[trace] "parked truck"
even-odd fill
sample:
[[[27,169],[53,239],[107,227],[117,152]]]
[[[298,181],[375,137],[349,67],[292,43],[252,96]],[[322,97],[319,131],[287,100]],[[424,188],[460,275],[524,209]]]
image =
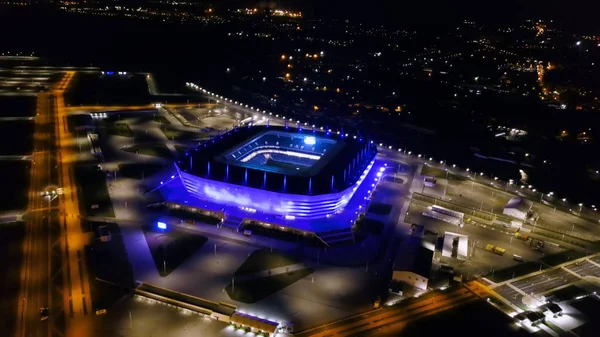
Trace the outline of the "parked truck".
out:
[[[504,255],[504,254],[506,251],[506,249],[492,245],[493,244],[487,244],[486,246],[486,250],[498,255]]]
[[[529,240],[529,236],[525,233],[519,231],[514,234],[515,238],[516,238],[523,241],[527,241]]]

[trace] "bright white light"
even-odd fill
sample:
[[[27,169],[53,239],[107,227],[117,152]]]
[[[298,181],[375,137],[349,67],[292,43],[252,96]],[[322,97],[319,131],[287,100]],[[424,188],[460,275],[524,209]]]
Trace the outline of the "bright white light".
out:
[[[157,226],[159,229],[163,229],[163,230],[167,229],[167,224],[163,222],[159,222],[158,221]]]
[[[304,143],[307,145],[315,145],[316,143],[316,138],[314,137],[305,137],[304,139]]]
[[[283,154],[288,156],[292,156],[301,158],[305,158],[313,160],[318,160],[322,157],[321,156],[302,153],[301,152],[289,151],[285,151],[273,149],[268,149],[264,150],[261,150],[255,151],[240,160],[240,162],[244,163],[249,161],[256,156],[259,155],[267,153],[274,153]],[[315,143],[311,144],[305,143],[308,145],[315,145],[313,144]]]

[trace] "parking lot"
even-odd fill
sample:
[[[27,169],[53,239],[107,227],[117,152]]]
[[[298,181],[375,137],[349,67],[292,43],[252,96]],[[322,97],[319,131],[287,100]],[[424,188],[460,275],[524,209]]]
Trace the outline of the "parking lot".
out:
[[[433,172],[438,176],[436,185],[432,187],[423,187],[422,193],[435,197],[446,199],[473,209],[499,214],[503,214],[503,208],[512,197],[519,196],[530,197],[519,187],[513,184],[507,188],[495,183],[487,184],[450,173],[445,176],[444,171],[424,165],[424,173]],[[582,217],[577,216],[577,209],[570,212],[563,211],[567,204],[554,196],[547,195],[542,199],[534,200],[533,210],[537,212],[539,218],[537,224],[538,228],[544,228],[561,233],[592,240],[600,240],[600,227],[595,223]]]
[[[464,277],[477,277],[495,274],[505,269],[528,263],[536,262],[544,256],[560,252],[559,248],[547,246],[543,251],[533,251],[527,243],[515,238],[512,230],[507,229],[499,230],[494,227],[477,224],[466,224],[462,228],[442,221],[421,215],[427,207],[413,202],[410,207],[405,222],[419,224],[432,231],[438,231],[441,236],[446,232],[452,232],[467,235],[469,239],[469,252],[470,258],[466,261],[444,258],[442,262],[452,265],[455,269],[462,273]],[[489,244],[506,249],[504,255],[498,255],[484,249]],[[523,262],[514,261],[514,254],[523,257]],[[536,271],[538,269],[531,269],[524,273]],[[519,272],[515,276],[520,276]]]
[[[557,268],[546,272],[517,281],[510,283],[525,293],[531,295],[537,295],[548,291],[571,283],[580,280],[580,277],[574,275],[568,271],[562,268]]]
[[[600,266],[597,265],[588,261],[584,261],[582,262],[574,263],[564,267],[566,268],[582,277],[591,276],[596,277],[600,277]],[[600,257],[596,257],[596,259],[600,259]]]

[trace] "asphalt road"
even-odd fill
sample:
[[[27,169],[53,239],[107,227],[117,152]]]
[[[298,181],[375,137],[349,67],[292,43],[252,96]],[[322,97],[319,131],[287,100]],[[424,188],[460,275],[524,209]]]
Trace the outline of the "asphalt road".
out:
[[[63,263],[66,274],[66,289],[63,293],[63,306],[69,317],[66,327],[66,336],[88,336],[93,327],[93,317],[95,313],[91,303],[90,279],[85,266],[84,248],[91,238],[89,234],[84,234],[81,228],[80,221],[78,192],[74,175],[73,165],[76,161],[77,156],[74,145],[76,141],[68,131],[66,119],[67,115],[63,94],[70,84],[74,76],[75,71],[68,71],[55,91],[56,127],[56,142],[59,146],[58,156],[59,160],[57,167],[60,174],[58,178],[65,194],[59,200],[61,224],[63,224],[62,237],[65,247],[65,256]]]
[[[468,302],[477,299],[477,295],[465,288],[460,288],[451,292],[440,294],[425,298],[407,305],[402,304],[377,310],[367,312],[349,317],[336,322],[309,329],[294,335],[297,337],[312,336],[312,337],[337,335],[338,336],[359,336],[381,330],[394,325],[414,320],[443,311]]]
[[[34,137],[34,164],[31,170],[30,202],[29,206],[30,216],[26,224],[26,235],[24,243],[24,261],[21,274],[21,291],[20,296],[22,302],[18,309],[17,320],[17,337],[46,337],[50,335],[54,322],[53,315],[45,322],[40,321],[39,308],[49,306],[51,301],[50,294],[50,256],[49,252],[50,242],[49,227],[52,219],[50,212],[51,203],[49,198],[42,198],[40,194],[52,181],[53,159],[51,155],[52,147],[52,118],[51,94],[41,92],[37,100],[37,114]]]
[[[518,288],[525,293],[531,295],[535,295],[579,280],[580,278],[561,268],[559,268],[517,281],[510,283],[514,286]]]
[[[600,266],[599,266],[588,261],[583,261],[583,262],[579,264],[579,265],[575,263],[565,266],[565,268],[569,269],[570,271],[574,272],[582,277],[588,276],[599,277],[600,277]]]

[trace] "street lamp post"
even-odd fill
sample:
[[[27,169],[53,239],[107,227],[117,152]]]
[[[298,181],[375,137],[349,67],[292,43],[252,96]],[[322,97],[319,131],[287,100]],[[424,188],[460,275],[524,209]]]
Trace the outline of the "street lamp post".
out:
[[[446,182],[443,195],[443,196],[445,200],[448,186],[448,177],[449,173],[447,169],[446,170]]]
[[[583,204],[581,203],[580,202],[579,207],[578,216],[582,215],[581,214],[582,208],[583,208]]]

